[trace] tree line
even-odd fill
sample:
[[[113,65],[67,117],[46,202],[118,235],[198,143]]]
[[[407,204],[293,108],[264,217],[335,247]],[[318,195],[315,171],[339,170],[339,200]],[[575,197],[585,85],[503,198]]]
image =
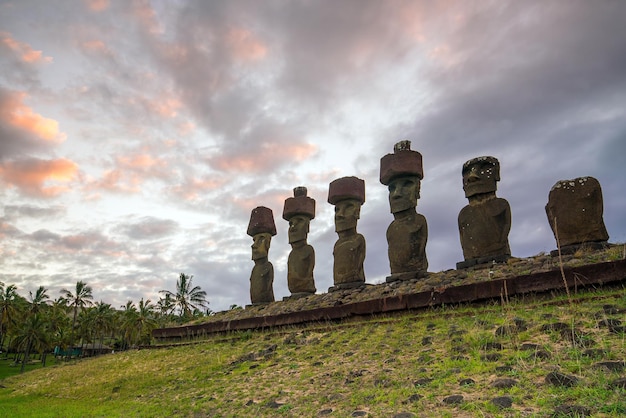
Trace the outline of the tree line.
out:
[[[124,350],[142,345],[150,345],[152,329],[178,325],[211,314],[205,292],[198,286],[193,286],[193,276],[180,273],[174,291],[160,290],[161,296],[157,302],[142,298],[136,303],[130,299],[126,304],[116,308],[102,301],[94,302],[93,289],[86,282],[78,281],[74,289],[61,289],[59,298],[51,299],[47,288],[41,285],[35,292],[29,291],[27,297],[19,295],[17,285],[0,283],[0,352],[7,358],[12,355],[16,363],[21,363],[21,371],[36,353],[45,367],[46,355],[53,354],[68,357],[81,355],[85,347],[91,345],[95,354],[101,353],[104,346],[114,350]]]

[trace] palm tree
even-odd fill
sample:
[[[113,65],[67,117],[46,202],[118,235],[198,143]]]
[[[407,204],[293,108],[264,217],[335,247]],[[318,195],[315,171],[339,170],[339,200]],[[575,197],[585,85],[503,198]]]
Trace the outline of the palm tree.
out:
[[[18,306],[20,297],[17,293],[17,287],[14,285],[9,285],[5,288],[3,283],[0,282],[0,349],[2,349],[9,326],[14,323],[18,312]]]
[[[47,289],[43,286],[39,286],[34,295],[30,290],[29,293],[29,301],[31,305],[30,310],[31,313],[36,313],[40,311],[42,306],[46,306],[50,301],[47,293]]]
[[[48,349],[48,334],[47,325],[41,314],[37,313],[33,314],[29,314],[18,329],[15,341],[16,341],[18,347],[24,348],[24,356],[23,358],[20,372],[24,371],[25,365],[29,360],[31,350],[38,350],[40,353]]]
[[[75,293],[63,288],[61,291],[62,298],[66,301],[67,305],[73,309],[72,332],[71,345],[74,345],[74,331],[78,310],[87,306],[91,306],[93,303],[91,299],[93,299],[92,288],[82,281],[76,283]]]
[[[182,318],[188,319],[192,317],[193,310],[204,307],[209,303],[206,299],[206,292],[201,290],[199,286],[192,287],[192,283],[193,275],[185,275],[184,273],[180,273],[179,279],[177,280],[175,293],[167,290],[162,290],[159,292],[171,297],[174,301],[175,306],[178,308],[179,314]]]
[[[138,309],[132,302],[128,302],[124,311],[124,319],[123,326],[125,339],[132,345],[146,343],[150,343],[151,332],[157,325],[155,306],[148,300],[142,298],[139,302]]]

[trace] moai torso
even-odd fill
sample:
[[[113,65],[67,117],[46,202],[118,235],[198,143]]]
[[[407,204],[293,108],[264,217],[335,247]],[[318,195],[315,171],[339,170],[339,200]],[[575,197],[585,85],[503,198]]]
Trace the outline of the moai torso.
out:
[[[511,255],[508,240],[508,235],[511,223],[511,213],[509,203],[504,199],[498,198],[494,198],[475,205],[468,205],[463,208],[459,214],[458,222],[461,244],[465,260],[494,256]]]
[[[413,213],[408,216],[393,221],[388,228],[386,234],[388,245],[388,255],[392,274],[398,274],[413,271],[427,272],[428,265],[425,250],[428,233],[426,218],[422,215],[417,213]]]
[[[350,236],[339,238],[336,242],[333,249],[334,263],[333,272],[334,284],[338,285],[350,283],[365,282],[365,278],[363,266],[366,252],[366,247],[365,238],[359,233]]]
[[[313,270],[315,263],[315,252],[311,245],[306,244],[298,247],[293,246],[288,258],[288,288],[292,294],[305,293],[315,293],[316,289],[313,276]]]
[[[603,198],[600,183],[594,177],[581,177],[571,180],[563,180],[556,183],[551,189],[546,207],[546,213],[555,238],[558,232],[558,246],[568,246],[596,242],[606,242],[609,237],[603,219]]]
[[[265,303],[274,302],[273,281],[274,274],[273,269],[273,264],[266,259],[261,260],[255,260],[255,265],[251,273],[250,280],[250,296],[252,304]]]

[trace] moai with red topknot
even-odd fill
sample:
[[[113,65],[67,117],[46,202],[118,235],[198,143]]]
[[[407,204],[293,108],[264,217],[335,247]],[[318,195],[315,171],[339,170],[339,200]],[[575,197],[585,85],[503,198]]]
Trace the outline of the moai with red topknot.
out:
[[[500,179],[500,164],[496,158],[489,156],[483,156],[466,161],[462,168],[463,188],[469,204],[460,211],[458,218],[458,225],[464,261],[457,263],[457,270],[481,264],[504,262],[511,257],[508,236],[511,226],[511,210],[507,200],[496,197],[497,183]]]
[[[307,296],[315,293],[316,289],[313,274],[315,263],[315,252],[312,246],[307,243],[307,239],[309,231],[310,222],[315,216],[315,200],[307,196],[307,187],[297,187],[293,189],[294,197],[287,198],[284,203],[283,218],[289,222],[288,236],[290,244],[292,248],[288,258],[288,271],[287,275],[288,283],[288,287],[291,293],[291,298],[297,298]]]
[[[252,259],[255,264],[250,277],[250,295],[252,304],[260,304],[274,302],[273,281],[274,276],[273,265],[268,260],[268,254],[272,236],[276,235],[276,229],[272,210],[266,207],[261,206],[252,210],[247,232],[247,234],[253,238],[252,251]]]
[[[334,246],[333,251],[334,260],[333,273],[334,285],[328,291],[359,287],[364,285],[365,279],[363,264],[365,259],[366,251],[365,237],[357,232],[357,224],[360,214],[361,205],[365,202],[365,184],[363,180],[356,177],[342,177],[330,183],[329,188],[328,203],[335,205],[335,230],[339,237]]]
[[[405,140],[395,144],[393,154],[388,154],[381,158],[380,165],[380,182],[388,187],[390,209],[394,219],[388,228],[386,234],[388,245],[388,253],[391,275],[386,278],[387,282],[420,278],[427,274],[428,263],[426,253],[426,246],[428,235],[427,219],[416,211],[417,201],[420,196],[421,181],[423,177],[422,155],[418,152],[410,149],[411,142]]]
[[[593,177],[580,177],[570,180],[560,180],[551,189],[548,202],[545,208],[549,223],[562,253],[573,253],[582,247],[593,249],[607,248],[609,236],[603,220],[603,199],[601,187],[599,181]],[[550,254],[558,256],[558,250],[554,250]]]

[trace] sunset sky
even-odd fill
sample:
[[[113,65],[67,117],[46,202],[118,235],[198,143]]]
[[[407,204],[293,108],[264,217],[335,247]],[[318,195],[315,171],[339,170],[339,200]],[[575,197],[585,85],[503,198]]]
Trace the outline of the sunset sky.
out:
[[[427,218],[429,271],[447,270],[463,259],[457,224],[458,213],[467,202],[462,189],[461,167],[466,160],[486,154],[498,158],[502,169],[497,195],[508,200],[512,210],[510,246],[514,256],[527,257],[556,248],[544,209],[550,188],[559,180],[592,175],[600,181],[604,196],[604,220],[612,242],[626,243],[626,2],[613,0],[464,1],[398,0],[224,1],[0,0],[0,282],[17,285],[22,296],[44,284],[54,299],[81,279],[93,287],[94,297],[118,308],[128,300],[159,299],[158,290],[173,290],[179,273],[194,275],[194,283],[206,291],[213,311],[250,303],[251,238],[245,234],[252,208],[265,205],[273,210],[277,231],[268,254],[275,270],[274,289],[277,300],[287,295],[288,223],[281,218],[284,201],[296,186],[306,186],[317,203],[317,216],[311,223],[309,242],[316,250],[315,282],[319,293],[332,286],[332,248],[335,241],[333,206],[327,203],[328,183],[344,175],[364,178],[367,192],[358,228],[367,240],[366,282],[379,284],[389,273],[385,231],[391,220],[386,187],[379,182],[380,157],[392,152],[395,143],[406,138],[423,157],[425,175],[417,210]]]

